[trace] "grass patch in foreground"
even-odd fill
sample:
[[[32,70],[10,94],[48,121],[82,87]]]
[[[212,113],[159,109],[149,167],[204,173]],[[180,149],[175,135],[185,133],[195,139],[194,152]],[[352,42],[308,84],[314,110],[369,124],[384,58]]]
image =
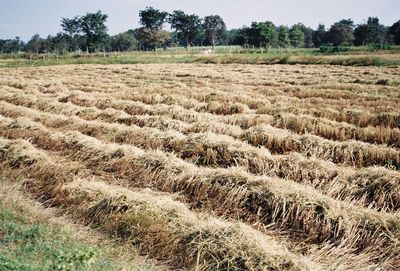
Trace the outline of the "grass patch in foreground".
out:
[[[36,206],[31,200],[22,198],[14,189],[7,189],[9,184],[5,183],[4,179],[0,175],[0,194],[5,197],[0,199],[0,270],[14,271],[55,270],[71,271],[88,270],[156,270],[152,264],[145,262],[135,262],[127,261],[126,256],[119,253],[119,248],[115,248],[110,245],[97,240],[93,242],[90,236],[82,236],[76,232],[73,225],[65,225],[51,221],[57,217],[50,218],[45,215],[41,216],[40,212],[45,210],[39,206]],[[15,192],[15,200],[9,200],[12,196]]]
[[[25,219],[23,215],[13,210],[1,205],[0,208],[0,270],[108,270],[112,269],[116,270],[121,268],[117,264],[104,257],[98,247],[82,244],[73,237],[73,233],[64,231],[60,229],[30,222]]]

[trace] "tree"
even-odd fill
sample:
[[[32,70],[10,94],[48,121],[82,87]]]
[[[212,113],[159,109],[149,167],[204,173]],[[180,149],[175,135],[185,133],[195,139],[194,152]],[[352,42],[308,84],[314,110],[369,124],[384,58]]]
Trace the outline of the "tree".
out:
[[[343,20],[341,21],[336,23],[332,25],[329,31],[327,32],[326,37],[326,41],[333,44],[334,46],[345,45],[349,45],[353,44],[354,38],[354,34],[352,26],[352,21],[350,20]]]
[[[139,11],[140,23],[143,27],[156,31],[157,31],[161,30],[164,23],[168,15],[168,13],[166,12],[162,12],[159,10],[152,7],[146,7],[146,9],[144,10]]]
[[[43,53],[46,51],[46,41],[39,36],[39,34],[35,34],[31,39],[26,45],[26,50],[30,52],[38,54]]]
[[[350,27],[353,29],[354,29],[354,21],[351,19],[342,19],[342,20],[338,22],[338,23],[349,26]]]
[[[313,40],[313,36],[314,30],[309,27],[307,27],[303,24],[302,23],[298,23],[297,26],[300,28],[304,35],[304,47],[309,48],[313,48],[314,46]]]
[[[291,45],[295,47],[303,47],[304,45],[304,41],[305,39],[304,34],[299,25],[293,25],[290,30],[289,34],[290,40]]]
[[[276,30],[276,28],[274,24],[270,22],[252,22],[251,27],[247,29],[247,35],[249,39],[249,44],[254,46],[261,47],[273,46],[273,47],[277,46],[278,40],[278,34]]]
[[[185,40],[185,44],[187,48],[189,47],[202,29],[202,25],[201,20],[198,16],[193,14],[189,15],[180,10],[175,10],[169,17],[168,19],[172,29],[175,29],[178,35],[178,38]]]
[[[135,39],[134,32],[133,30],[129,30],[129,31],[122,33],[116,35],[111,38],[111,50],[114,51],[119,51],[117,52],[133,50],[137,45],[137,40]]]
[[[142,49],[147,50],[155,50],[157,46],[163,45],[169,36],[166,32],[162,30],[163,24],[165,23],[168,13],[155,9],[151,7],[148,7],[144,10],[139,11],[140,23],[143,26],[135,31],[135,37],[139,42]]]
[[[378,18],[376,17],[369,17],[367,23],[358,25],[354,32],[355,38],[355,45],[363,45],[372,43],[379,44],[385,42],[386,36],[386,30],[385,26],[380,24]]]
[[[68,36],[69,48],[70,51],[75,51],[79,49],[79,42],[78,44],[79,35],[81,31],[81,26],[82,22],[80,17],[77,16],[71,19],[66,18],[62,18],[61,22],[61,26],[65,34]]]
[[[321,24],[320,24],[317,29],[313,34],[313,40],[314,46],[318,48],[324,43],[326,38],[326,34],[325,25]]]
[[[165,31],[154,31],[150,29],[143,27],[139,28],[134,30],[134,37],[138,40],[140,47],[140,49],[145,50],[155,50],[157,46],[158,47],[165,46],[166,43],[169,38],[169,32]]]
[[[24,46],[24,43],[19,39],[21,38],[17,37],[14,39],[0,40],[0,49],[1,53],[12,54],[17,53],[22,50],[23,50]]]
[[[289,30],[288,27],[284,26],[279,26],[278,29],[278,43],[279,47],[286,48],[290,46]]]
[[[218,40],[222,38],[224,35],[226,31],[226,27],[225,23],[221,17],[217,15],[209,15],[211,16],[207,16],[204,18],[203,27],[205,31],[205,34],[208,39],[214,48],[218,42]]]
[[[249,45],[249,39],[250,41],[249,34],[249,28],[246,26],[245,26],[235,31],[237,32],[233,33],[234,35],[231,40],[231,45],[239,45],[244,46]]]
[[[48,51],[53,52],[58,54],[63,53],[67,51],[69,51],[69,37],[64,33],[59,32],[54,36],[49,35],[46,40],[46,47]]]
[[[100,10],[95,13],[88,13],[81,18],[81,29],[85,36],[86,50],[89,52],[95,52],[100,47],[104,47],[107,36],[107,29],[106,22],[109,15],[103,14]]]
[[[389,34],[393,36],[393,40],[396,45],[400,45],[400,20],[395,23],[389,28]]]

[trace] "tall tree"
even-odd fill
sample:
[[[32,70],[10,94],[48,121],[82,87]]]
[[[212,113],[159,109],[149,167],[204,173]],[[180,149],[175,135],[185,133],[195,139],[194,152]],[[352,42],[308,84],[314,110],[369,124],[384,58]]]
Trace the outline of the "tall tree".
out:
[[[326,41],[333,44],[334,46],[345,45],[349,45],[353,44],[354,38],[354,33],[352,25],[349,20],[343,20],[341,21],[336,23],[332,25],[329,31],[327,32],[326,37]]]
[[[163,12],[159,10],[152,7],[146,7],[146,9],[144,10],[139,11],[140,23],[145,28],[157,31],[161,30],[163,25],[165,22],[168,15],[168,13],[167,12]]]
[[[1,40],[0,44],[1,46],[0,51],[1,53],[12,54],[17,53],[22,50],[24,49],[25,45],[20,39],[20,37],[17,37],[14,39]]]
[[[314,46],[318,48],[325,42],[326,34],[325,25],[321,24],[320,23],[316,31],[314,31],[313,36],[313,40]]]
[[[203,26],[205,33],[206,36],[214,48],[217,44],[219,40],[223,37],[226,31],[226,27],[225,23],[221,17],[217,15],[209,15],[211,16],[206,16],[204,19]]]
[[[107,29],[106,22],[108,18],[108,15],[104,14],[100,11],[95,12],[97,13],[88,13],[81,18],[81,29],[85,36],[86,46],[87,51],[93,52],[100,48],[105,46],[105,42],[107,37]]]
[[[277,32],[278,30],[278,43],[279,47],[286,48],[290,46],[289,30],[288,27],[284,26],[279,26]]]
[[[61,22],[61,26],[64,32],[68,37],[68,41],[70,45],[69,51],[75,51],[79,49],[79,45],[78,41],[79,39],[79,35],[81,31],[81,26],[82,22],[80,17],[78,16],[75,17],[71,19],[66,18],[62,18]]]
[[[134,32],[135,31],[132,30],[122,33],[116,35],[111,38],[111,50],[114,51],[120,51],[118,52],[133,50],[137,45],[137,40],[135,39]]]
[[[373,43],[379,44],[384,42],[386,38],[386,30],[385,26],[379,23],[379,19],[376,17],[369,17],[367,23],[358,25],[354,32],[355,38],[355,45],[363,45]]]
[[[343,19],[338,22],[338,23],[349,26],[350,27],[354,29],[355,25],[354,26],[354,22],[353,20],[349,18],[350,19]]]
[[[290,40],[291,45],[295,47],[304,47],[304,41],[305,39],[304,34],[299,25],[293,25],[290,30],[289,34]]]
[[[297,26],[300,28],[304,35],[304,47],[309,48],[313,48],[314,46],[313,40],[313,36],[314,30],[309,27],[307,27],[303,24],[302,23],[298,23]]]
[[[157,46],[163,45],[165,43],[169,36],[166,32],[162,30],[164,24],[168,15],[168,13],[155,9],[151,7],[148,7],[144,10],[139,11],[140,23],[143,26],[135,31],[135,36],[138,40],[140,44],[142,49],[147,50],[155,50]]]
[[[51,36],[49,35],[46,40],[46,46],[48,51],[59,54],[62,53],[69,51],[69,39],[67,35],[64,33],[60,32],[55,35],[57,36]]]
[[[393,36],[394,43],[397,45],[400,45],[400,20],[396,22],[389,28],[389,34]]]
[[[276,30],[276,28],[274,24],[270,22],[252,22],[251,27],[247,29],[247,34],[249,38],[249,44],[258,47],[276,46],[278,42],[278,34]]]
[[[39,34],[35,34],[29,41],[26,45],[26,50],[30,52],[38,54],[43,53],[46,51],[46,41],[39,36]]]
[[[249,35],[250,31],[249,27],[245,26],[236,31],[236,32],[232,38],[231,45],[237,45],[246,46],[250,44],[250,39]]]
[[[190,47],[193,41],[198,35],[202,28],[202,23],[200,18],[196,14],[189,15],[180,10],[176,10],[169,16],[169,20],[172,29],[174,29],[177,33],[179,38],[185,40],[185,44],[187,48]]]
[[[154,31],[150,29],[143,27],[139,28],[134,30],[134,37],[138,40],[139,44],[141,50],[154,50],[158,47],[163,47],[166,43],[170,36],[170,33],[166,31],[161,30],[159,31]]]

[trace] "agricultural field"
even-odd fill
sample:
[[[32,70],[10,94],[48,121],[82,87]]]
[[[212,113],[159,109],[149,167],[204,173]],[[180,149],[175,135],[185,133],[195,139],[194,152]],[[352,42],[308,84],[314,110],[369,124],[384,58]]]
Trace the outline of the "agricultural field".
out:
[[[118,241],[132,243],[140,255],[160,263],[160,269],[173,270],[400,270],[400,66],[355,67],[336,65],[299,65],[197,64],[162,63],[129,65],[61,65],[38,67],[0,68],[0,177],[22,183],[22,190],[38,202],[77,223],[88,226]]]

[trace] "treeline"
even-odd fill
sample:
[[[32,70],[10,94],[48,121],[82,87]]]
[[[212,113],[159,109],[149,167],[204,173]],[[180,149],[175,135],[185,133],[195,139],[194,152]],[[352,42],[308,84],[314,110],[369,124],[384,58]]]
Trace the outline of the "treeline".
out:
[[[201,18],[194,14],[187,14],[179,10],[169,13],[149,7],[139,12],[141,27],[112,36],[108,35],[107,22],[108,16],[100,11],[72,18],[62,18],[61,23],[62,32],[43,38],[36,34],[26,44],[18,38],[6,40],[0,40],[0,52],[10,54],[19,52],[42,53],[60,53],[80,51],[93,52],[100,51],[104,52],[138,50],[154,50],[158,48],[165,48],[175,46],[206,46],[227,45],[238,45],[249,48],[287,48],[291,47],[302,48],[338,48],[348,46],[372,45],[381,49],[393,44],[400,45],[400,20],[390,26],[383,26],[377,17],[369,17],[367,22],[357,25],[350,19],[345,19],[337,22],[328,28],[320,24],[317,29],[310,28],[301,23],[290,26],[282,25],[278,26],[269,21],[263,22],[254,22],[249,26],[245,26],[239,29],[227,30],[223,19],[217,15],[212,15]],[[173,31],[167,31],[163,28],[168,24]]]

